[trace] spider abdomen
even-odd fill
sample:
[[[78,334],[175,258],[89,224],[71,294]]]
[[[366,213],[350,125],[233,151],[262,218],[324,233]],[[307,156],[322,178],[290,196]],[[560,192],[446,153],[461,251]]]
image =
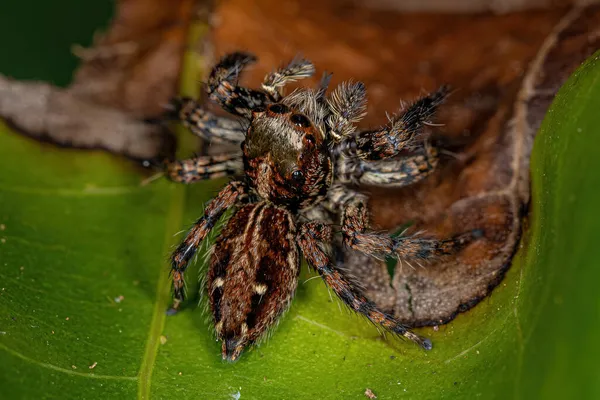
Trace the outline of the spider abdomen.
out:
[[[211,259],[207,282],[207,287],[213,320],[218,339],[222,342],[222,358],[232,361],[236,360],[244,348],[261,337],[266,331],[289,306],[297,284],[300,262],[299,253],[296,243],[296,226],[289,211],[266,202],[244,205],[231,217],[217,241]]]

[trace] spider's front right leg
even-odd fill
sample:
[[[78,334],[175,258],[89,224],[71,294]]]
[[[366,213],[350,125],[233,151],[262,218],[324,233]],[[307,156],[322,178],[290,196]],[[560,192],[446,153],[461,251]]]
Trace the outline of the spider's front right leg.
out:
[[[396,118],[387,126],[382,129],[375,131],[368,131],[360,132],[353,139],[356,153],[358,157],[364,160],[380,160],[390,158],[398,155],[400,151],[413,148],[415,139],[421,131],[424,125],[428,125],[430,117],[433,117],[439,106],[443,103],[450,93],[450,88],[443,85],[440,89],[426,96],[422,97],[410,105],[400,116]]]
[[[184,240],[178,247],[172,255],[172,265],[171,269],[173,282],[173,304],[167,313],[170,314],[175,314],[179,308],[185,297],[184,290],[184,280],[183,275],[190,261],[198,249],[200,245],[226,210],[247,196],[247,189],[244,183],[237,181],[233,181],[220,191],[218,195],[207,204],[203,216],[197,220],[193,227],[187,234]]]

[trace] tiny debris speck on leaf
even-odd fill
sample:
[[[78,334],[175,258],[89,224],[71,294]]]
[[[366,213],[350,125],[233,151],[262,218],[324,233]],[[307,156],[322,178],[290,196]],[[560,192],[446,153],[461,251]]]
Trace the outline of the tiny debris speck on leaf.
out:
[[[114,298],[114,300],[116,303],[120,303],[124,300],[124,296],[123,295],[119,295],[119,296]]]
[[[160,344],[163,345],[167,342],[167,337],[165,335],[161,335],[159,339],[160,340]]]
[[[364,395],[370,399],[376,399],[377,397],[370,388],[367,388],[364,393]]]
[[[0,224],[0,231],[4,231],[6,229],[6,225],[4,224]]]
[[[76,369],[78,368],[74,365],[72,365],[71,367],[72,369]]]
[[[68,321],[68,320],[71,318],[67,317],[64,319]]]
[[[97,366],[97,362],[94,362],[93,364],[89,366],[89,369],[93,369]]]

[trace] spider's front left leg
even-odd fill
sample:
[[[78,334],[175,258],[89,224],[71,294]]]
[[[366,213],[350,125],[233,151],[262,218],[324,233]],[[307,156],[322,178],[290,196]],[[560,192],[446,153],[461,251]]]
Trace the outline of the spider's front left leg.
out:
[[[184,290],[184,280],[183,275],[191,259],[195,254],[201,243],[206,237],[212,229],[224,212],[241,200],[247,195],[247,189],[244,183],[237,181],[233,181],[220,191],[218,195],[207,204],[203,215],[194,225],[187,234],[184,240],[177,248],[171,257],[172,263],[171,269],[173,282],[173,304],[168,311],[169,315],[176,313],[185,297]]]
[[[402,150],[412,148],[414,140],[421,131],[423,126],[429,123],[429,119],[434,115],[438,108],[448,96],[450,92],[449,87],[443,86],[434,92],[417,100],[413,103],[398,117],[393,120],[389,125],[382,129],[375,131],[366,131],[358,133],[353,139],[356,153],[358,157],[364,160],[380,160],[396,156]]]
[[[375,232],[370,229],[366,196],[339,185],[331,189],[331,201],[342,209],[342,228],[344,243],[351,248],[368,255],[383,259],[387,257],[398,257],[402,259],[410,259],[427,261],[454,254],[465,246],[483,235],[482,230],[474,230],[441,240],[423,237],[407,236],[393,237],[389,234]]]
[[[262,84],[263,90],[268,93],[275,102],[278,102],[283,98],[282,89],[287,83],[296,81],[300,79],[312,76],[315,71],[314,65],[308,60],[297,57],[296,56],[288,65],[266,75]]]
[[[172,181],[187,184],[202,180],[217,179],[223,177],[241,174],[243,170],[243,159],[241,153],[226,153],[224,154],[194,157],[190,159],[168,162],[166,166],[167,177]]]
[[[341,270],[332,263],[330,257],[323,248],[331,239],[331,228],[323,223],[312,221],[302,225],[299,232],[298,243],[308,264],[318,272],[325,282],[348,307],[365,316],[372,322],[381,326],[390,331],[413,341],[428,350],[432,348],[431,341],[412,332],[392,316],[382,311],[371,301],[364,296],[359,286],[345,275]]]

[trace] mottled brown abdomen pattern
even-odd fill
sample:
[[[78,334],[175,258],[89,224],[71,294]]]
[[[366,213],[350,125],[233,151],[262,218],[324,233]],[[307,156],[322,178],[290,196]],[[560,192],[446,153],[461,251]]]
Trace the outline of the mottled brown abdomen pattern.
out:
[[[223,358],[233,361],[237,358],[245,346],[254,342],[275,322],[278,316],[288,308],[296,288],[299,271],[299,252],[295,241],[296,229],[292,216],[287,210],[264,202],[243,206],[232,216],[216,242],[208,273],[207,286],[216,333],[222,342]]]

